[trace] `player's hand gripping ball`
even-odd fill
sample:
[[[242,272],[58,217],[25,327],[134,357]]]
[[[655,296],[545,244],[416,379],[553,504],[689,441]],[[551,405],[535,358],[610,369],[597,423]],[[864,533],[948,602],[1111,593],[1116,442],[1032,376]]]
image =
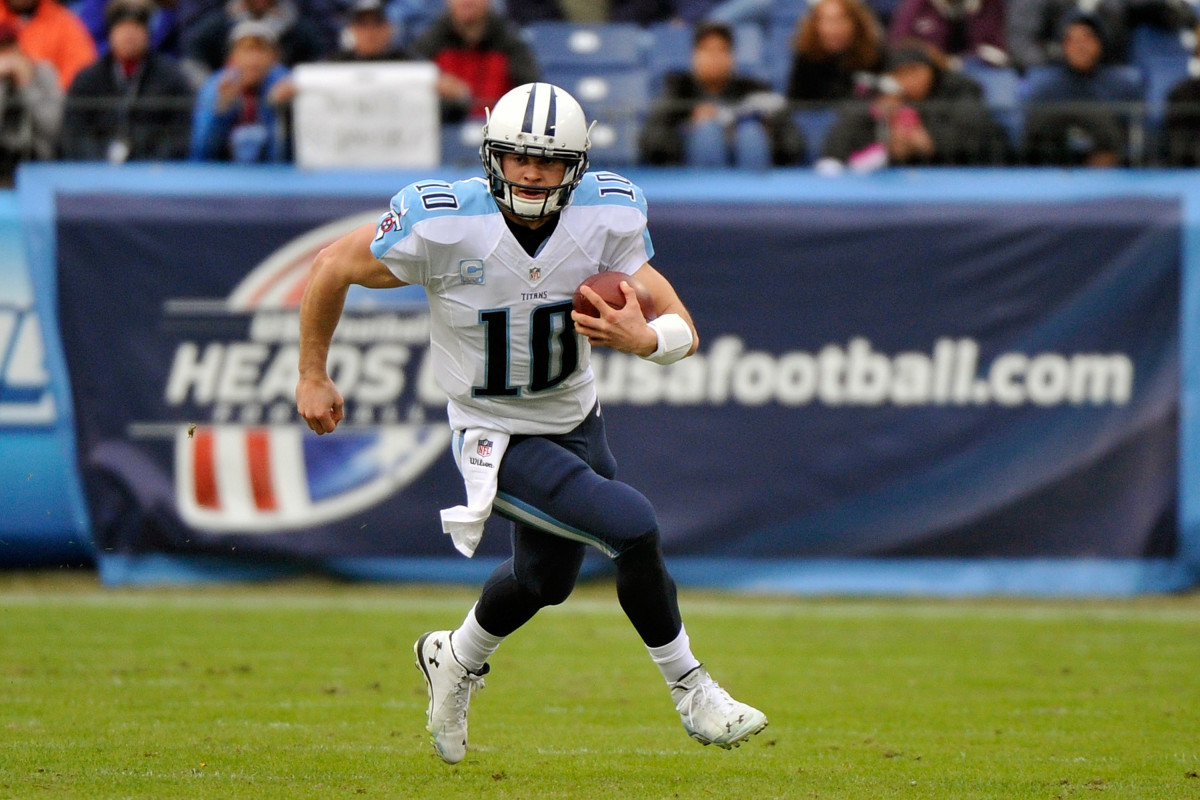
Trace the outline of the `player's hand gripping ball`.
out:
[[[599,312],[581,291],[582,286],[587,286],[597,293],[606,303],[614,308],[623,308],[626,302],[625,296],[620,287],[622,281],[628,282],[635,292],[644,317],[648,322],[658,316],[654,301],[648,290],[638,281],[630,275],[613,271],[604,271],[587,277],[574,292],[573,301],[574,310],[586,316],[599,317]]]

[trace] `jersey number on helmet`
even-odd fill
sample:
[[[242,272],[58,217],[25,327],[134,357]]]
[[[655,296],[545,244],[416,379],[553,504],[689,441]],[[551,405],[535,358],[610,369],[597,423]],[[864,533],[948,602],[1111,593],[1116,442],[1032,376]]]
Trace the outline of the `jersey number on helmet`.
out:
[[[529,324],[530,354],[530,380],[526,389],[532,393],[553,388],[570,376],[578,368],[578,348],[571,317],[572,301],[566,301],[536,307],[531,314]],[[522,389],[510,386],[510,308],[479,311],[479,322],[485,326],[485,358],[484,385],[472,387],[474,397],[493,397],[518,396]]]

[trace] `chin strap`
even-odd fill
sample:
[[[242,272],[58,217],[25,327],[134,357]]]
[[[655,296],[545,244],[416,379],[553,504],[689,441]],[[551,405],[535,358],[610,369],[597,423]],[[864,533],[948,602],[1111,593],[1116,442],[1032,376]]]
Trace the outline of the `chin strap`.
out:
[[[693,338],[691,329],[685,320],[677,314],[668,314],[658,317],[647,324],[655,331],[658,343],[655,352],[642,358],[663,365],[671,364],[685,357],[691,349]]]

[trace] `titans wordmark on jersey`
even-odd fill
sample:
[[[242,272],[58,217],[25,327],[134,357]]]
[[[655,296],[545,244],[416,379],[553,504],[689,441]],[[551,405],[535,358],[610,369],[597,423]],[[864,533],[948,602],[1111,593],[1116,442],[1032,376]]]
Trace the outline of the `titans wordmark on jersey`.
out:
[[[380,220],[371,250],[401,281],[425,287],[430,304],[432,357],[438,384],[449,395],[449,418],[452,428],[485,427],[515,433],[562,433],[576,426],[596,401],[588,341],[576,333],[570,316],[573,291],[586,276],[608,270],[631,274],[648,262],[654,253],[646,225],[646,204],[639,187],[615,173],[587,173],[562,212],[557,228],[533,257],[527,254],[510,231],[483,178],[455,182],[425,181],[407,186],[393,198],[390,211]]]

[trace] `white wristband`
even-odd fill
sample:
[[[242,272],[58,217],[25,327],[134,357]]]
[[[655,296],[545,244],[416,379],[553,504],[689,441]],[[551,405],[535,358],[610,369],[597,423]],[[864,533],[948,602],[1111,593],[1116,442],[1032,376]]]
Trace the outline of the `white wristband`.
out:
[[[663,365],[671,364],[685,357],[691,349],[693,338],[691,329],[685,320],[677,314],[666,314],[648,322],[649,327],[654,330],[657,337],[657,349],[652,353],[642,358]]]

